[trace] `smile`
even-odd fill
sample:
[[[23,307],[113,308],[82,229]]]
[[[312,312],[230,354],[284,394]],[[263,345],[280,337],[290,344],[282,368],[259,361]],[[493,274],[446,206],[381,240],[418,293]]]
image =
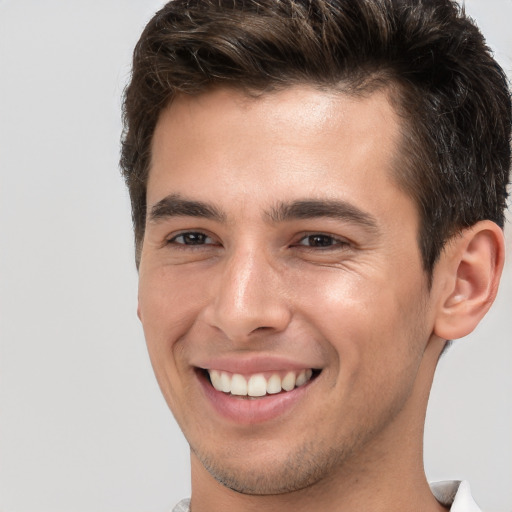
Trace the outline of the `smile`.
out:
[[[314,372],[312,369],[305,369],[298,371],[292,371],[277,373],[266,374],[260,373],[246,376],[236,373],[233,374],[225,371],[212,369],[207,371],[212,385],[217,391],[241,397],[245,396],[254,398],[277,394],[283,392],[289,392],[296,388],[304,385],[313,378]]]
[[[216,412],[213,417],[239,426],[260,424],[287,416],[292,421],[292,411],[310,397],[316,388],[316,384],[323,369],[302,366],[296,362],[273,357],[257,356],[246,358],[229,358],[225,357],[202,362],[194,367],[196,376],[209,410]]]

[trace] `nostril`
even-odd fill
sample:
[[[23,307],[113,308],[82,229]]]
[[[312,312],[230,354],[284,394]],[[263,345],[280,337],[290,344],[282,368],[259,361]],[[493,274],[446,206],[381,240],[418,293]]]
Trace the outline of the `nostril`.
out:
[[[259,332],[263,331],[272,330],[272,327],[271,327],[261,326],[263,327],[258,327],[251,332]]]

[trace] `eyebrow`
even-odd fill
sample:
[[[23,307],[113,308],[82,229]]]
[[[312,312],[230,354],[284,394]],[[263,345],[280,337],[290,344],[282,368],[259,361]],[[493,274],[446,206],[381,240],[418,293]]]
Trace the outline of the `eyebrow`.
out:
[[[346,221],[360,225],[374,232],[379,232],[376,218],[370,214],[363,211],[347,201],[339,200],[326,200],[304,199],[291,202],[279,202],[264,214],[271,222],[276,223],[302,219],[329,218]],[[173,217],[186,216],[204,218],[220,222],[226,222],[226,214],[213,205],[201,201],[185,199],[178,194],[172,194],[163,198],[152,206],[148,215],[148,221],[155,222]]]
[[[277,223],[291,220],[321,218],[321,217],[347,221],[361,225],[371,231],[378,232],[378,223],[376,218],[369,213],[365,212],[348,202],[341,200],[314,200],[306,199],[289,203],[281,202],[272,208],[267,214],[271,221]]]
[[[214,220],[220,222],[225,222],[226,216],[219,210],[212,205],[201,201],[183,199],[179,194],[172,194],[163,198],[152,206],[148,214],[148,221],[155,222],[166,219],[171,217],[182,216],[199,217]]]

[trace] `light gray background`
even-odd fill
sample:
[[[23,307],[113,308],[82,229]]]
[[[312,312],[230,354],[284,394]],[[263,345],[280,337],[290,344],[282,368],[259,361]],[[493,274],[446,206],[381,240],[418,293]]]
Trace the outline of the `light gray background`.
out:
[[[120,130],[120,97],[128,76],[131,51],[146,21],[163,2],[134,0],[0,0],[0,512],[164,511],[190,491],[187,446],[166,407],[154,379],[135,312],[137,279],[133,258],[129,203],[117,166]],[[429,479],[469,479],[478,502],[489,512],[512,512],[512,306],[511,226],[507,226],[509,258],[497,304],[475,333],[455,345],[440,364],[429,409],[426,437],[426,466]],[[510,75],[512,70],[512,0],[467,0],[467,10],[477,19],[497,57]]]

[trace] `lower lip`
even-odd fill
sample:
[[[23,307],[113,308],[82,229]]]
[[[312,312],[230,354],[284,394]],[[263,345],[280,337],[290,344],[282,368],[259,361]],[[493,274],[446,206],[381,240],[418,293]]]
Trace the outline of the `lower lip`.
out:
[[[217,413],[225,419],[235,423],[247,425],[256,424],[270,421],[290,412],[305,395],[308,391],[312,382],[311,380],[307,383],[290,391],[254,399],[240,398],[214,389],[209,380],[202,374],[198,373],[200,382],[207,399]]]

